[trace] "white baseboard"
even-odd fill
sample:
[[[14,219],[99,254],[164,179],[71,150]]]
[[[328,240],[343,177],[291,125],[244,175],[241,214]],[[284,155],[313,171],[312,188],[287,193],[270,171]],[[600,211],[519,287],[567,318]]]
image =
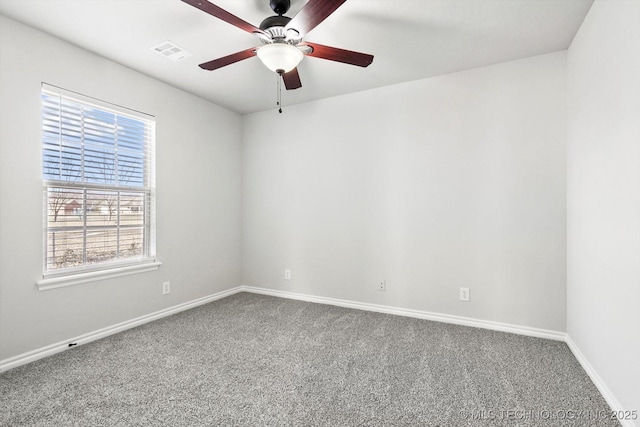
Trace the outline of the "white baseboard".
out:
[[[331,298],[249,286],[241,286],[184,303],[73,338],[37,349],[11,358],[0,361],[0,373],[5,371],[69,349],[69,343],[85,344],[131,328],[147,323],[241,292],[246,292],[297,300],[331,305],[362,310],[409,317],[480,328],[565,342],[613,411],[623,411],[624,409],[573,341],[566,333],[562,332],[471,318],[417,310]],[[636,427],[640,426],[631,420],[621,420],[621,426],[626,427]]]
[[[566,333],[557,331],[510,324],[452,315],[374,304],[302,294],[290,292],[247,286],[240,286],[242,291],[285,298],[344,307],[362,310],[422,319],[440,322],[487,329],[559,341],[565,341]]]
[[[241,292],[241,287],[237,287],[231,289],[207,296],[139,317],[85,334],[75,337],[12,357],[4,360],[0,361],[0,373],[8,370],[37,360],[69,349],[69,343],[74,343],[78,345],[82,345],[117,333],[122,331],[136,327],[177,313]]]
[[[625,410],[618,401],[567,333],[549,330],[458,316],[373,304],[296,293],[248,286],[242,286],[241,291],[304,301],[338,306],[376,312],[417,318],[505,332],[560,341],[564,341],[609,405],[612,411],[621,412]],[[636,424],[633,420],[619,420],[623,427],[640,427],[640,424]]]
[[[395,307],[295,293],[248,286],[240,286],[191,301],[91,332],[40,348],[0,361],[0,373],[8,370],[69,349],[69,343],[82,345],[137,326],[199,306],[243,291],[253,293],[298,300],[390,314],[462,325],[549,339],[564,341],[566,334],[562,332],[534,328],[470,318]]]
[[[615,397],[611,391],[586,358],[577,345],[568,334],[565,341],[573,354],[599,391],[609,405],[612,411],[623,413],[626,410],[637,409],[635,408],[624,408]],[[640,427],[640,422],[632,420],[618,420],[623,427]]]

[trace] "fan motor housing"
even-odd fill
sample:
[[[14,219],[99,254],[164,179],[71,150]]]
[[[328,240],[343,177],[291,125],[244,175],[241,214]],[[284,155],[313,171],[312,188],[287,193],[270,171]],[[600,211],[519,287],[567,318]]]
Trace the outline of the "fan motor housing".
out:
[[[262,30],[266,31],[270,28],[275,27],[283,27],[287,25],[291,18],[281,15],[276,16],[272,16],[268,17],[262,21],[259,27]]]
[[[271,16],[262,21],[259,28],[271,36],[272,40],[286,40],[290,43],[296,44],[300,40],[298,32],[294,29],[289,28],[286,32],[285,29],[291,18],[280,15],[278,16]],[[271,41],[265,41],[268,43]]]

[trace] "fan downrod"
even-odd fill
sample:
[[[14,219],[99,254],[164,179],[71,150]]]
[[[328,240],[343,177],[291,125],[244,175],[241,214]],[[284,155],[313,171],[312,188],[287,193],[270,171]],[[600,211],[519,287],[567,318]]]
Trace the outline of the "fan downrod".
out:
[[[279,15],[283,15],[289,10],[290,6],[290,0],[269,0],[269,4],[274,13],[278,14]]]

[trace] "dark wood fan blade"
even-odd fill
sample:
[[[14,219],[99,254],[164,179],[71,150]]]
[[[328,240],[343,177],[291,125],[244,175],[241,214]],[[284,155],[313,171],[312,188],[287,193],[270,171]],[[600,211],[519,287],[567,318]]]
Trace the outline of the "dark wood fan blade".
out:
[[[320,58],[362,67],[366,67],[372,63],[373,59],[373,55],[332,47],[318,44],[305,42],[304,44],[309,46],[314,50],[306,55]]]
[[[251,48],[246,50],[245,50],[201,64],[199,66],[206,70],[214,70],[231,64],[242,60],[247,59],[256,55],[256,48]]]
[[[296,14],[286,26],[284,30],[295,29],[302,36],[308,33],[335,11],[339,7],[347,0],[309,0],[307,4]]]
[[[285,86],[287,90],[293,90],[302,87],[301,81],[299,75],[297,68],[295,68],[289,72],[282,75]]]
[[[195,7],[213,16],[250,33],[264,33],[264,31],[230,13],[223,9],[205,0],[182,0],[182,1]]]

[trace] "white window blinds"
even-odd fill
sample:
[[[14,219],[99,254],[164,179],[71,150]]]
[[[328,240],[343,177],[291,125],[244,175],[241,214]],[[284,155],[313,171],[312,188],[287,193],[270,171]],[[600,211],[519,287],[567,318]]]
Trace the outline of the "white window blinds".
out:
[[[155,170],[154,164],[155,122],[153,117],[47,85],[42,86],[42,130],[45,242],[44,275],[108,268],[125,264],[153,261],[155,254],[154,242]]]

